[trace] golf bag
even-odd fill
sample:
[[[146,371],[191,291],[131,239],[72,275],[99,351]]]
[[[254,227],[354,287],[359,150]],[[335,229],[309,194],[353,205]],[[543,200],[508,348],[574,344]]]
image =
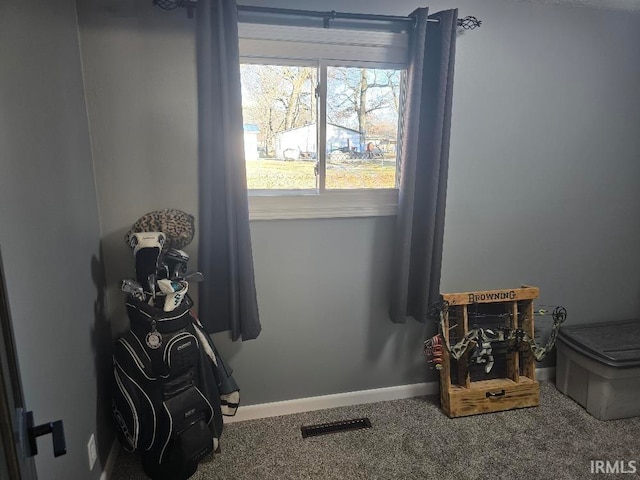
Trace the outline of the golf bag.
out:
[[[218,449],[223,426],[222,415],[234,415],[239,404],[239,390],[227,366],[199,321],[192,312],[193,302],[186,293],[187,281],[177,276],[162,283],[156,277],[157,272],[170,270],[161,259],[161,249],[152,246],[142,248],[136,256],[136,272],[150,272],[149,260],[156,265],[147,286],[153,291],[149,292],[134,280],[123,281],[123,289],[129,293],[126,303],[131,328],[118,339],[114,347],[113,412],[119,440],[125,450],[140,452],[144,472],[154,480],[184,480],[194,474],[200,461]],[[170,257],[188,258],[184,252],[174,253]],[[156,257],[148,252],[153,247],[157,252]],[[176,272],[182,272],[187,268],[172,268]],[[155,234],[145,232],[147,240]],[[157,240],[162,241],[162,235],[155,233]]]

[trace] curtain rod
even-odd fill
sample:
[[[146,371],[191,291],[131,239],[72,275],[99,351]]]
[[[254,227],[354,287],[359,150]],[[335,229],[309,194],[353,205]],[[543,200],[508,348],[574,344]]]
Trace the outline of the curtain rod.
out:
[[[238,12],[246,12],[307,17],[323,18],[325,28],[329,28],[329,20],[340,19],[361,20],[370,21],[415,23],[415,18],[408,16],[379,15],[375,14],[351,13],[331,11],[327,12],[304,10],[242,5],[237,5]],[[171,10],[180,7],[187,8],[190,19],[193,14],[193,10],[197,5],[197,0],[152,0],[154,5],[166,10]],[[458,19],[458,26],[467,29],[473,29],[481,25],[481,21],[471,15],[467,17]],[[439,23],[438,19],[427,19],[428,22]]]
[[[249,12],[282,15],[286,15],[323,18],[325,23],[325,27],[328,27],[328,22],[333,19],[344,19],[389,22],[402,22],[415,24],[415,18],[413,17],[356,13],[336,12],[335,10],[326,12],[318,11],[291,9],[277,8],[254,6],[249,6],[237,5],[238,12]],[[438,23],[438,19],[428,19],[428,21]]]

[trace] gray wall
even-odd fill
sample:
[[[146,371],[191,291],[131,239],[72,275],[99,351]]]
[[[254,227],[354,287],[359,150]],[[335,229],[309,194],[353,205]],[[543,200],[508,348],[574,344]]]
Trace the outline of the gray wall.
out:
[[[103,387],[111,342],[110,325],[101,314],[101,287],[103,283],[99,251],[100,234],[97,202],[82,79],[75,5],[72,0],[29,0],[18,2],[2,2],[0,9],[0,154],[2,165],[0,180],[0,239],[27,409],[33,410],[36,422],[41,423],[59,419],[64,421],[68,454],[58,458],[53,457],[50,435],[38,440],[39,453],[35,458],[39,479],[98,479],[113,437],[109,419],[108,397]],[[87,456],[87,443],[92,432],[97,432],[101,459],[90,474]]]
[[[443,292],[515,287],[525,283],[541,287],[541,302],[566,305],[571,323],[638,316],[640,304],[640,250],[634,247],[640,238],[640,190],[633,185],[640,176],[640,138],[636,131],[640,121],[640,44],[639,13],[535,4],[503,0],[483,1],[429,1],[432,11],[458,5],[461,15],[477,15],[484,23],[481,29],[458,36],[449,186],[442,285]],[[392,325],[385,314],[394,217],[356,219],[269,221],[252,222],[257,291],[264,333],[255,341],[232,344],[224,334],[213,338],[235,370],[245,405],[286,399],[435,380],[421,358],[421,343],[435,325]],[[192,21],[182,12],[164,12],[141,3],[92,0],[79,5],[79,21],[109,288],[109,317],[116,332],[127,327],[118,280],[132,274],[132,260],[121,236],[142,213],[159,208],[176,207],[196,214],[196,109]],[[413,0],[385,1],[328,0],[324,2],[274,0],[261,5],[404,15],[421,5]],[[186,248],[196,258],[197,245]]]

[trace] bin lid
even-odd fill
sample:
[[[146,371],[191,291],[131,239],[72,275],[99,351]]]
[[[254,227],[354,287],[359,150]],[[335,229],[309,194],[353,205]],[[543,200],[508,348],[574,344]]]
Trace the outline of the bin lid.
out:
[[[640,365],[640,319],[634,319],[621,321],[567,326],[561,326],[557,337],[565,344],[599,362],[616,367],[632,367]]]

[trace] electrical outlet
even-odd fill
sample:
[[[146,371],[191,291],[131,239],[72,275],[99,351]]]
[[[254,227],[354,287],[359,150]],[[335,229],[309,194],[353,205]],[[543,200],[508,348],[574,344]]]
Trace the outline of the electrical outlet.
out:
[[[91,471],[93,469],[97,459],[97,452],[96,447],[95,438],[94,434],[91,434],[87,447],[88,452],[89,466]]]

